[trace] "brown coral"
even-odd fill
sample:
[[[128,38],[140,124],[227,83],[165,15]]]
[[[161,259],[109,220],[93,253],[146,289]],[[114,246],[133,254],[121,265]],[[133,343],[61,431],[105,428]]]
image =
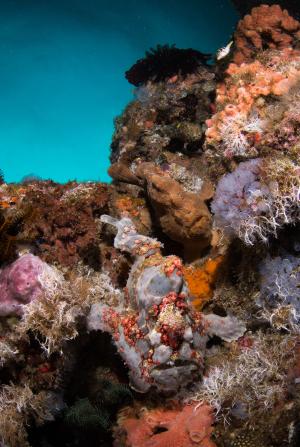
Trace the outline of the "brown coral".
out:
[[[186,191],[183,186],[169,175],[167,171],[163,171],[155,166],[151,163],[143,163],[139,168],[138,173],[145,178],[147,185],[147,192],[155,213],[163,232],[173,240],[184,245],[186,252],[186,256],[195,256],[199,257],[201,251],[210,244],[211,236],[211,216],[208,208],[205,202],[212,198],[213,192],[212,186],[209,182],[203,181],[203,185],[201,191],[196,194]]]
[[[235,39],[236,51],[234,55],[234,62],[238,64],[250,61],[258,51],[269,49],[280,49],[292,47],[295,41],[300,38],[300,23],[288,14],[288,10],[282,10],[279,5],[262,5],[252,9],[251,14],[247,15],[239,21],[237,29],[235,33]]]
[[[38,255],[45,261],[71,267],[81,260],[95,268],[99,267],[100,262],[99,247],[99,226],[95,219],[108,209],[110,186],[92,183],[82,184],[71,183],[64,185],[40,183],[42,184],[29,186],[23,202],[30,203],[34,211],[30,219],[25,222],[24,230],[21,236],[24,240],[35,244]]]
[[[112,164],[109,171],[110,175],[116,180],[136,184],[135,167],[140,161],[157,161],[166,150],[175,153],[181,152],[189,156],[201,152],[203,141],[202,135],[204,121],[210,116],[211,94],[215,87],[214,74],[210,68],[202,66],[197,72],[186,77],[177,76],[168,82],[162,82],[158,84],[150,82],[135,91],[137,99],[129,104],[122,115],[116,119],[115,124],[116,129],[111,146],[111,160]]]
[[[31,212],[31,204],[24,205],[22,202],[26,192],[24,188],[19,185],[2,183],[0,178],[0,262],[4,261],[5,262],[12,260],[15,256],[15,243],[17,239],[17,236],[21,229],[24,218],[28,216]]]
[[[149,211],[147,205],[145,198],[141,197],[136,197],[131,194],[115,194],[115,197],[112,198],[112,206],[120,217],[124,217],[125,216],[129,217],[133,220],[139,231],[143,233],[148,233],[151,227],[151,216]]]
[[[133,184],[137,184],[139,183],[138,179],[126,164],[127,163],[121,162],[114,162],[110,167],[108,171],[109,175],[114,179],[118,181]]]
[[[215,447],[215,443],[209,439],[212,432],[213,417],[211,408],[207,405],[186,405],[182,410],[178,409],[172,409],[170,410],[159,408],[151,410],[144,409],[139,418],[131,416],[126,416],[126,412],[120,415],[118,427],[115,433],[120,437],[125,434],[126,439],[125,444],[126,447],[188,447],[196,446],[203,447]],[[117,447],[121,445],[117,439],[113,445]]]

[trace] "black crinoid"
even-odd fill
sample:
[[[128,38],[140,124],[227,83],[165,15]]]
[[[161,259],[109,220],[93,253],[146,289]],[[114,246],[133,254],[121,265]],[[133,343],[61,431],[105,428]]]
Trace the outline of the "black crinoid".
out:
[[[188,49],[179,49],[174,46],[176,45],[157,45],[157,47],[146,51],[144,59],[139,59],[125,74],[127,80],[133,85],[138,86],[145,84],[150,80],[154,82],[159,82],[178,74],[185,76],[194,72],[202,65],[206,65],[211,56],[190,48]]]
[[[0,185],[4,183],[5,182],[4,177],[3,171],[0,169]]]

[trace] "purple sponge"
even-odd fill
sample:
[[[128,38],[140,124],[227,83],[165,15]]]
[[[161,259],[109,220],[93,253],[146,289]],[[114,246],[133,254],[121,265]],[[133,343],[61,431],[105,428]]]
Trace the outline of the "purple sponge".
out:
[[[11,264],[0,271],[0,316],[7,316],[12,314],[21,316],[23,312],[23,306],[38,298],[41,294],[43,289],[39,280],[40,274],[49,266],[38,257],[31,254],[25,254]]]

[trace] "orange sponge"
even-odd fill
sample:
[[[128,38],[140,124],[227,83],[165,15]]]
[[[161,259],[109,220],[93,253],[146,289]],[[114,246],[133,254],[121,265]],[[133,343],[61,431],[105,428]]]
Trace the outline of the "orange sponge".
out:
[[[208,259],[203,265],[199,267],[189,266],[183,268],[183,274],[188,286],[191,295],[193,299],[193,304],[197,310],[201,310],[204,304],[212,297],[213,293],[214,286],[217,276],[219,268],[224,258],[223,256],[219,256],[213,259]]]

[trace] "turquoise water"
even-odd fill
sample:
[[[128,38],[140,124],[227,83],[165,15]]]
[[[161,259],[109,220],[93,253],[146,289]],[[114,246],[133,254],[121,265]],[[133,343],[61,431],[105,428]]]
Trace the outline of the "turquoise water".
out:
[[[128,0],[124,1],[88,0],[0,0],[0,90],[0,166],[8,182],[17,181],[30,174],[63,182],[72,179],[109,181],[107,170],[109,163],[109,147],[113,130],[113,118],[120,113],[132,96],[133,87],[124,79],[124,73],[148,48],[160,43],[173,43],[182,48],[192,47],[204,52],[213,52],[228,42],[237,18],[229,0],[220,1],[182,0]]]

